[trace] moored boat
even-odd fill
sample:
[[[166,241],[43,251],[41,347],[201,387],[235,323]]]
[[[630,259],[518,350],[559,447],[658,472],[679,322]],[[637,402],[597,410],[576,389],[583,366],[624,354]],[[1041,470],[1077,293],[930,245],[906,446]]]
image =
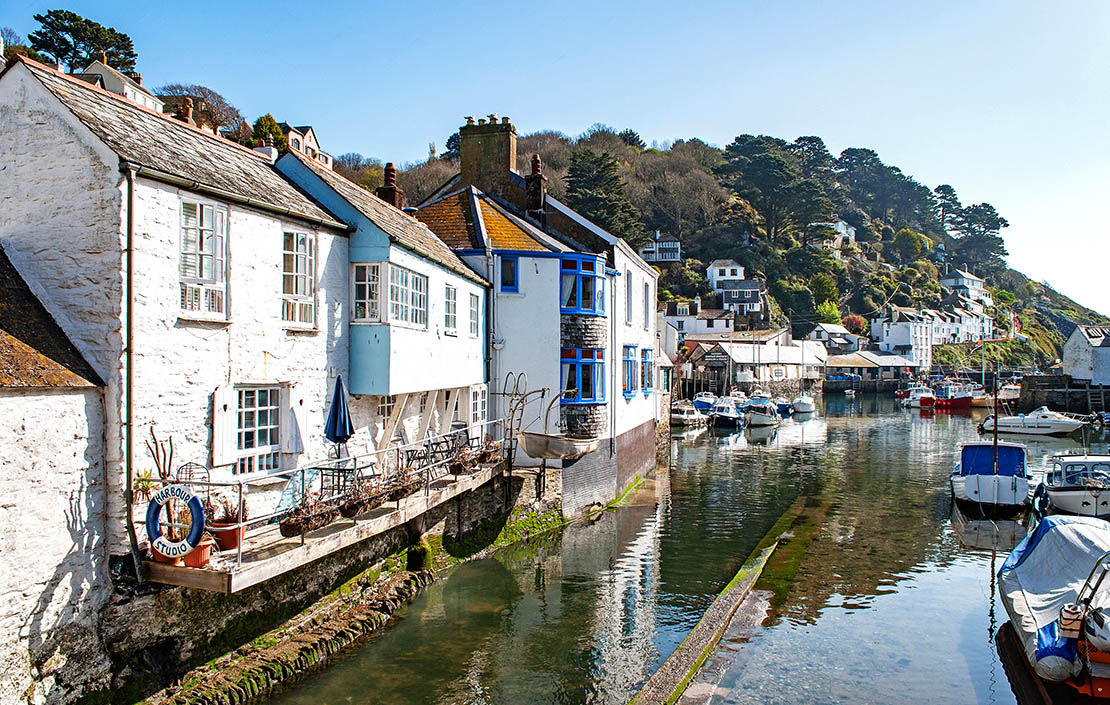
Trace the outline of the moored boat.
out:
[[[1110,570],[1110,524],[1090,517],[1051,516],[1045,518],[1010,554],[998,573],[999,595],[1035,675],[1047,681],[1067,684],[1083,694],[1097,697],[1110,695],[1110,582],[1104,579]]]
[[[747,422],[749,426],[777,426],[781,420],[773,402],[766,396],[753,397],[742,407],[747,414]]]
[[[935,392],[934,399],[934,407],[937,409],[963,409],[970,408],[972,403],[972,391],[970,385],[955,383],[945,383]]]
[[[903,405],[913,408],[932,408],[935,402],[935,396],[931,388],[923,385],[910,387],[902,401]]]
[[[1037,490],[1037,499],[1046,499],[1050,508],[1069,514],[1110,519],[1110,455],[1055,455],[1050,460],[1052,467],[1045,475],[1044,481]],[[1047,509],[1039,503],[1038,509]]]
[[[720,397],[714,404],[709,415],[709,423],[715,427],[731,427],[742,428],[745,424],[745,417],[743,412],[731,397]]]
[[[776,409],[780,415],[784,417],[793,413],[794,410],[790,400],[783,396],[779,396],[774,399],[774,402]]]
[[[985,516],[1002,516],[1011,515],[1025,509],[1030,503],[1030,477],[1026,464],[1026,448],[1021,445],[1003,442],[999,443],[980,441],[961,445],[960,458],[954,465],[950,478],[950,486],[956,502],[973,513]]]
[[[697,393],[692,401],[693,406],[701,413],[708,415],[714,404],[717,400],[717,397],[712,393],[703,391]]]
[[[670,415],[670,424],[678,426],[698,426],[703,425],[707,422],[707,417],[695,409],[693,405],[689,403],[677,402],[671,406]]]
[[[998,433],[1005,433],[1039,435],[1064,435],[1074,432],[1089,422],[1089,418],[1050,411],[1047,406],[1043,406],[1027,414],[1021,414],[1014,416],[1003,416],[996,418],[993,413],[985,419],[979,426],[979,430],[984,433],[994,431],[997,426]]]
[[[816,411],[816,406],[814,398],[804,393],[797,395],[792,401],[792,404],[794,412],[800,414],[812,413]]]
[[[1021,384],[1006,384],[998,390],[998,400],[1004,402],[1015,401],[1019,399],[1021,390]]]

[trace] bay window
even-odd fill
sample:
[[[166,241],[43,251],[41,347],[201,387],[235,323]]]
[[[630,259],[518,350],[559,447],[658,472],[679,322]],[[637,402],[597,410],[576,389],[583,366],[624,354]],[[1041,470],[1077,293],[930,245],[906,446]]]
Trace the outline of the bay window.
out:
[[[641,369],[640,371],[643,394],[648,394],[653,390],[654,378],[654,361],[653,356],[654,350],[649,348],[641,349]]]
[[[222,206],[194,201],[181,201],[180,278],[180,310],[189,314],[219,320],[227,320],[227,233],[228,211]]]
[[[354,321],[363,322],[380,322],[380,264],[354,264],[352,274],[352,313]]]
[[[563,348],[561,352],[562,404],[580,404],[602,403],[605,399],[604,349]]]
[[[315,239],[311,234],[286,231],[283,235],[283,283],[282,322],[295,324],[299,327],[311,327],[315,325]]]
[[[604,300],[604,275],[598,271],[601,267],[595,258],[566,257],[561,260],[560,304],[562,313],[590,314],[603,315],[605,311]]]
[[[427,277],[395,265],[389,265],[389,319],[391,323],[397,322],[406,323],[421,327],[427,327],[427,304],[428,282]]]

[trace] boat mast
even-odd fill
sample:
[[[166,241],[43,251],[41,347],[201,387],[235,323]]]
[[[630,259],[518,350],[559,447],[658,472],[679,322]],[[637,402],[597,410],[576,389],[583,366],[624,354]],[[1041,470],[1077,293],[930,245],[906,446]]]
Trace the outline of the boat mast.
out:
[[[998,375],[996,370],[994,375],[993,392],[994,417],[993,430],[993,466],[994,474],[998,475],[998,388],[997,379]]]

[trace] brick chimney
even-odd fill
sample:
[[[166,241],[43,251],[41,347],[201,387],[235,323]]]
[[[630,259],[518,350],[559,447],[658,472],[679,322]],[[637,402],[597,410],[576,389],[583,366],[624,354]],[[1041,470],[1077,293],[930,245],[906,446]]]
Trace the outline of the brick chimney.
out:
[[[545,225],[546,178],[542,173],[542,161],[539,155],[534,153],[531,159],[531,173],[525,177],[526,187],[526,214]]]
[[[106,66],[110,66],[107,54],[105,50],[98,50],[93,54],[93,58]]]
[[[476,124],[468,117],[467,124],[459,129],[460,143],[461,179],[463,186],[472,185],[486,192],[508,199],[510,192],[510,171],[515,165],[517,153],[516,130],[507,116],[499,119],[495,113],[484,119],[479,119]]]
[[[179,120],[188,124],[192,124],[193,102],[192,98],[188,96],[185,96],[175,112],[174,117]]]
[[[265,156],[271,163],[275,162],[278,156],[278,151],[274,145],[272,134],[267,133],[262,142],[262,146],[257,146],[253,150]]]
[[[384,172],[384,185],[375,189],[375,195],[379,198],[400,210],[404,210],[404,191],[396,186],[396,170],[393,162],[389,162],[385,165]]]

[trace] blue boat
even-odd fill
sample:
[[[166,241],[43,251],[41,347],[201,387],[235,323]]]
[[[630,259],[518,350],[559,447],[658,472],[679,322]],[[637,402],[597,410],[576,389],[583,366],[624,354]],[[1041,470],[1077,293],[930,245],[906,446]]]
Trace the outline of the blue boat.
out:
[[[729,397],[720,397],[714,404],[710,412],[710,424],[715,427],[726,427],[743,428],[745,424],[745,416],[743,410],[737,405],[735,400]]]
[[[694,407],[702,414],[709,415],[713,406],[718,398],[712,393],[703,391],[696,394],[692,402]]]

